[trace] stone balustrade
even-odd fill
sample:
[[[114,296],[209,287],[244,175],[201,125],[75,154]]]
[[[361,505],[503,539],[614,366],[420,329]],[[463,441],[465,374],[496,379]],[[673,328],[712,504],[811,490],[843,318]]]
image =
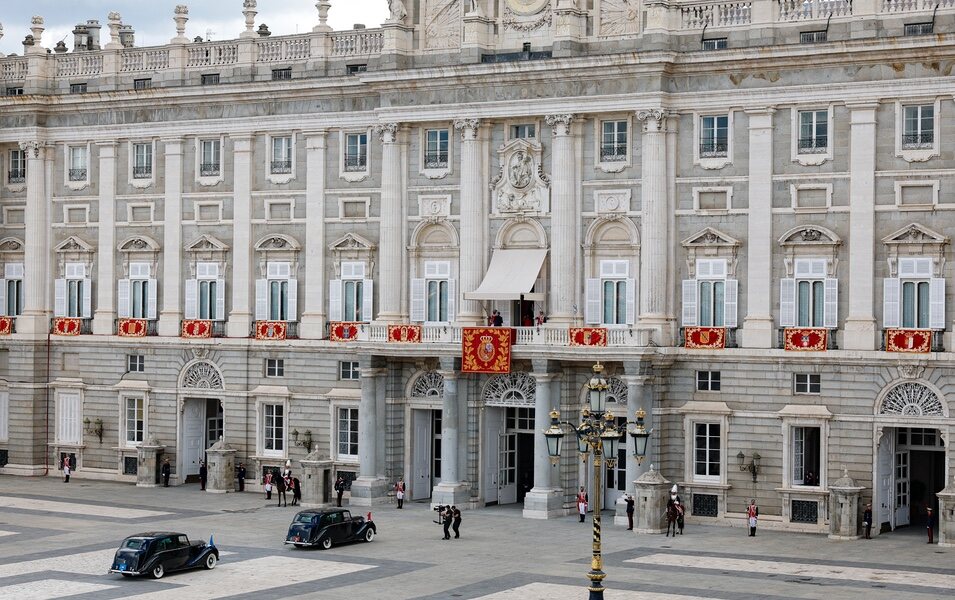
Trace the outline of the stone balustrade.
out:
[[[566,347],[570,346],[569,330],[564,327],[545,327],[514,327],[514,346],[535,346]],[[608,328],[607,347],[649,347],[652,341],[652,328],[638,327]],[[422,325],[422,343],[460,344],[462,337],[462,327],[451,325]],[[387,324],[372,323],[361,325],[357,338],[358,342],[374,342],[387,343]]]
[[[384,35],[381,29],[366,29],[331,33],[331,55],[337,57],[373,56],[381,54],[384,46]]]
[[[311,45],[310,36],[302,35],[260,40],[256,40],[256,61],[262,63],[303,60],[311,57]]]

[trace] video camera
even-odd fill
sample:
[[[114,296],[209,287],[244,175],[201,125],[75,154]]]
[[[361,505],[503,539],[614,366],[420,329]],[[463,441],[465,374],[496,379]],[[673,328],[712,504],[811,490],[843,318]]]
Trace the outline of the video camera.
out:
[[[439,505],[433,508],[436,513],[437,520],[434,520],[433,522],[440,525],[443,524],[442,518],[446,510],[450,510],[450,506]]]

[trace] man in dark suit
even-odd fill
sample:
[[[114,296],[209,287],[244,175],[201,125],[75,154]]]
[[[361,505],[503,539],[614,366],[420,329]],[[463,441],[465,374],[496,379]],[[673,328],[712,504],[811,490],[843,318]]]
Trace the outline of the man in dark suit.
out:
[[[239,492],[244,492],[246,473],[246,469],[243,463],[239,463],[238,476],[238,480]]]
[[[340,507],[342,506],[342,502],[343,496],[346,486],[346,484],[343,476],[339,475],[334,485],[334,488],[337,493],[337,506]]]
[[[164,487],[169,487],[169,481],[171,473],[171,467],[168,458],[163,461],[161,468],[161,474]]]
[[[201,491],[203,491],[206,489],[207,477],[207,469],[206,465],[204,461],[200,461],[199,472]]]

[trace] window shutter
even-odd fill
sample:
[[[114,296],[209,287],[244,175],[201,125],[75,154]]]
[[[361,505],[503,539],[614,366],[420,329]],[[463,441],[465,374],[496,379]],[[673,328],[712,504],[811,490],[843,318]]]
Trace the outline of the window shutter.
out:
[[[456,279],[448,279],[448,321],[453,323],[455,321],[456,311]]]
[[[0,316],[6,316],[6,312],[7,306],[6,297],[7,279],[0,279]]]
[[[130,263],[129,268],[130,279],[149,279],[151,272],[150,265],[147,263],[140,263]]]
[[[931,278],[933,274],[933,259],[929,258],[917,258],[915,261],[915,270],[916,276],[921,277]]]
[[[825,277],[827,273],[827,259],[811,259],[811,275],[815,277]]]
[[[900,326],[900,279],[896,278],[885,278],[883,281],[883,324],[884,328],[896,328]]]
[[[341,266],[341,273],[342,279],[363,279],[365,276],[365,264],[362,262],[343,262]],[[428,267],[426,262],[426,271]]]
[[[155,320],[157,316],[158,291],[157,280],[152,278],[147,280],[147,319],[151,320]]]
[[[67,312],[66,303],[66,279],[56,279],[54,287],[54,316],[59,317],[65,317]]]
[[[698,296],[697,279],[690,279],[682,281],[682,324],[684,327],[691,326],[696,326],[698,323],[697,306],[698,302],[697,296]]]
[[[363,279],[362,319],[365,322],[369,322],[373,320],[373,280],[369,279]]]
[[[117,306],[117,314],[119,318],[129,318],[131,314],[130,297],[131,299],[131,281],[128,279],[122,279],[118,281]]]
[[[85,277],[85,265],[82,263],[67,263],[65,266],[65,275],[67,279],[80,279]]]
[[[635,279],[626,279],[626,324],[633,325],[636,317],[635,294],[636,288]]]
[[[738,325],[738,280],[732,279],[727,279],[724,283],[724,324],[726,328],[736,328]]]
[[[696,277],[700,279],[705,278],[709,278],[712,273],[712,261],[708,259],[698,259],[696,263]]]
[[[945,278],[930,278],[930,308],[929,327],[934,330],[946,330],[945,315]]]
[[[198,319],[198,279],[188,279],[185,283],[185,297],[184,314],[186,320]]]
[[[216,317],[215,321],[222,321],[226,320],[225,307],[225,279],[216,279],[215,315]]]
[[[727,275],[727,259],[714,259],[710,261],[711,265],[711,276],[715,278],[725,278]]]
[[[343,313],[342,296],[342,279],[334,279],[329,281],[329,321],[341,321]]]
[[[290,263],[286,262],[267,262],[267,279],[288,279],[290,276]]]
[[[833,329],[838,328],[838,279],[834,278],[825,278],[824,328]]]
[[[255,283],[255,321],[264,321],[268,320],[268,279],[258,279]]]
[[[426,318],[426,281],[422,278],[412,278],[410,288],[411,301],[410,310],[410,320],[413,322],[423,322]]]
[[[292,322],[297,321],[297,279],[289,279],[288,282],[287,315],[287,321]]]
[[[87,319],[92,317],[92,304],[91,300],[92,296],[92,290],[91,279],[85,277],[82,281],[82,307],[81,317]]]
[[[585,319],[588,324],[600,324],[601,320],[600,310],[601,306],[600,300],[601,280],[594,278],[589,278],[586,280],[585,309]]]
[[[24,279],[24,267],[23,263],[7,263],[4,268],[4,279]]]
[[[796,319],[796,281],[792,278],[782,278],[780,281],[780,305],[779,326],[784,328],[789,327],[794,327]]]

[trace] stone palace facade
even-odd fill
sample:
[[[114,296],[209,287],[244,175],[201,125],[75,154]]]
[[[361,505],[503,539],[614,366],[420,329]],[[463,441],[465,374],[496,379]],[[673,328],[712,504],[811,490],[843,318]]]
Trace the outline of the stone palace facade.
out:
[[[321,0],[311,33],[270,37],[249,0],[241,6],[247,29],[227,42],[187,39],[188,7],[170,7],[176,35],[166,46],[136,47],[132,28],[111,12],[101,47],[97,21],[78,25],[73,47],[44,48],[43,18],[35,17],[22,54],[0,57],[0,308],[0,473],[54,476],[65,456],[75,463],[76,476],[152,484],[157,452],[173,464],[173,484],[193,479],[206,450],[219,440],[248,466],[253,490],[263,469],[306,459],[319,466],[324,487],[342,473],[356,506],[388,502],[395,479],[403,475],[411,499],[469,506],[522,503],[525,517],[567,515],[578,486],[594,487],[571,442],[558,463],[549,461],[541,432],[553,407],[573,421],[579,414],[594,361],[606,365],[614,414],[629,419],[642,407],[654,429],[648,459],[640,465],[622,454],[592,494],[612,505],[648,470],[680,486],[692,521],[740,524],[748,499],[757,498],[767,527],[829,532],[831,485],[856,485],[884,531],[919,521],[955,473],[953,359],[951,231],[955,223],[955,3],[915,0],[408,0],[391,2],[391,18],[379,29],[332,30],[325,22],[332,2]],[[494,309],[514,331],[510,374],[461,373],[461,327],[485,323]],[[420,324],[420,344],[388,341],[393,324]],[[571,327],[602,335],[606,345],[580,346]],[[333,341],[342,322],[357,324],[354,337]]]

